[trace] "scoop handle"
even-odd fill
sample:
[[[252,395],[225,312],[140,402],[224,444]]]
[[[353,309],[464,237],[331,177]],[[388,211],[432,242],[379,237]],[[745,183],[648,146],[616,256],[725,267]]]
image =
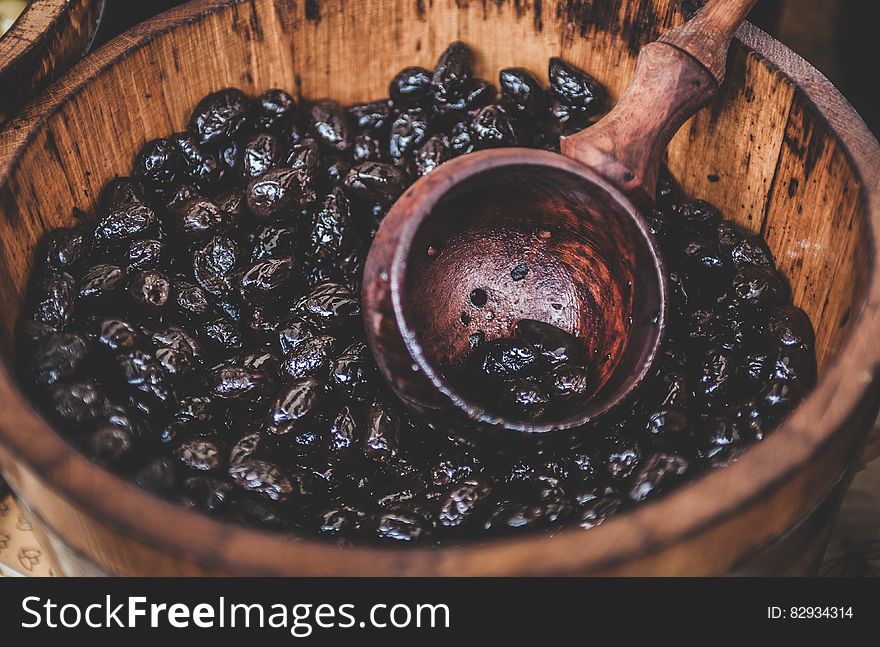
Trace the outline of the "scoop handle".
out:
[[[758,0],[709,0],[691,21],[666,33],[658,41],[642,47],[632,82],[614,108],[596,124],[561,141],[561,152],[592,168],[614,184],[638,205],[654,202],[657,177],[662,156],[672,137],[684,123],[714,96],[724,78],[728,50],[735,31]]]

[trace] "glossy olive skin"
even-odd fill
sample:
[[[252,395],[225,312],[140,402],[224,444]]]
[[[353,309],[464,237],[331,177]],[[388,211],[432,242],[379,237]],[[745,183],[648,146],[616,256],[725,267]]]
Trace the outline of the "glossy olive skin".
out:
[[[608,108],[606,91],[587,73],[559,59],[550,60],[548,87],[523,68],[507,67],[493,81],[476,77],[474,53],[463,43],[452,43],[432,68],[404,67],[369,102],[345,107],[330,98],[302,97],[274,87],[253,98],[233,87],[212,93],[194,105],[186,130],[148,141],[133,156],[132,166],[102,188],[93,217],[50,233],[35,251],[33,273],[18,325],[15,352],[22,384],[51,422],[83,453],[159,496],[225,521],[286,533],[313,534],[331,541],[438,544],[532,531],[596,527],[631,506],[660,497],[686,479],[730,460],[751,443],[760,442],[805,396],[817,378],[814,329],[804,312],[791,304],[791,293],[763,239],[728,221],[708,202],[687,199],[664,169],[649,223],[662,248],[671,292],[668,335],[648,379],[622,410],[600,428],[536,443],[470,445],[410,415],[383,382],[365,342],[360,296],[363,265],[372,237],[391,205],[413,182],[457,156],[496,146],[531,146],[559,152],[559,137],[586,127]],[[498,411],[531,420],[576,407],[594,390],[595,358],[583,341],[540,321],[522,320],[504,339],[473,330],[468,353],[448,374],[470,398]],[[535,269],[525,262],[511,269],[510,280],[525,281]]]

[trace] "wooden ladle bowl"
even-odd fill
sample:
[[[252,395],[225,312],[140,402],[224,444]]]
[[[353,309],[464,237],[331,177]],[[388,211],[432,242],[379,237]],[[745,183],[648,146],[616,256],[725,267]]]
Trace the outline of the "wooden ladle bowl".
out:
[[[679,0],[608,2],[568,1],[352,0],[195,0],[139,26],[94,53],[21,113],[0,137],[0,470],[28,512],[60,572],[138,575],[232,574],[247,575],[644,575],[807,572],[822,550],[825,533],[878,408],[880,361],[880,147],[853,109],[825,78],[787,48],[750,25],[743,25],[731,47],[726,79],[718,98],[701,111],[671,140],[666,163],[687,194],[712,201],[729,218],[752,232],[762,232],[792,290],[795,305],[804,309],[815,325],[819,376],[816,388],[774,432],[727,467],[710,471],[653,502],[646,502],[588,531],[572,526],[552,535],[529,533],[478,543],[402,549],[361,545],[345,548],[310,537],[290,537],[228,524],[158,498],[97,465],[78,452],[29,401],[13,375],[17,357],[14,329],[23,301],[35,247],[48,229],[74,224],[73,208],[92,209],[105,182],[130,170],[131,159],[147,140],[181,130],[194,105],[207,93],[235,85],[254,95],[272,86],[297,91],[304,97],[332,97],[349,104],[379,98],[390,78],[406,65],[432,66],[445,45],[459,38],[475,47],[477,75],[494,79],[502,67],[523,66],[542,76],[552,55],[588,70],[617,102],[632,78],[639,48],[685,20]]]
[[[643,213],[653,202],[662,154],[679,127],[715,94],[723,81],[729,45],[735,30],[757,0],[710,0],[695,18],[642,48],[632,82],[614,109],[597,124],[561,140],[562,155],[513,147],[484,151],[446,163],[418,181],[393,206],[379,228],[365,265],[363,299],[367,336],[380,369],[400,398],[419,414],[433,415],[442,425],[473,436],[507,430],[522,436],[584,428],[623,403],[647,376],[664,333],[667,295],[662,259]],[[481,342],[511,336],[521,318],[547,322],[578,337],[590,362],[592,386],[583,402],[538,422],[510,417],[479,404],[444,376],[444,370],[463,361],[476,334]]]
[[[610,409],[635,388],[650,367],[662,333],[666,290],[661,262],[645,220],[629,200],[607,180],[573,159],[545,151],[515,148],[486,151],[454,159],[422,179],[396,203],[384,221],[370,251],[365,271],[364,308],[366,325],[377,361],[390,385],[411,408],[455,427],[459,434],[474,436],[503,429],[527,435],[581,427]],[[594,385],[588,401],[564,417],[536,422],[507,418],[470,400],[443,375],[467,354],[475,335],[486,341],[512,335],[520,319],[545,321],[576,335],[590,352]]]

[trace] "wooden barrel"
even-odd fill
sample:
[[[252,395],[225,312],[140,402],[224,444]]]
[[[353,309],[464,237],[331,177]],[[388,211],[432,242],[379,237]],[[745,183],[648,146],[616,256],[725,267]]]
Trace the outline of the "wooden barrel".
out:
[[[0,124],[9,119],[17,109],[80,58],[94,40],[106,0],[31,0],[11,28],[0,39]]]
[[[13,323],[20,306],[34,246],[46,229],[72,223],[72,208],[92,206],[104,181],[128,170],[131,158],[145,140],[182,129],[193,105],[206,93],[232,85],[253,93],[278,85],[310,97],[330,96],[349,103],[383,96],[388,79],[404,65],[431,66],[448,42],[460,38],[476,47],[478,74],[491,78],[504,66],[521,65],[546,78],[547,58],[557,54],[590,71],[618,97],[632,75],[639,47],[683,19],[678,0],[599,2],[560,0],[360,0],[355,10],[347,1],[197,0],[146,23],[108,45],[70,72],[11,124],[0,143],[0,355],[0,464],[12,487],[44,527],[65,571],[76,573],[318,575],[718,574],[734,570],[802,572],[808,561],[788,547],[815,547],[864,440],[878,404],[880,274],[875,251],[880,243],[880,148],[855,112],[825,78],[783,46],[747,24],[739,31],[722,95],[684,127],[669,148],[669,165],[690,194],[714,201],[728,217],[765,236],[793,288],[794,300],[816,323],[820,378],[817,388],[775,432],[736,461],[590,531],[574,529],[437,549],[341,548],[309,537],[294,539],[224,524],[157,499],[98,467],[69,446],[31,406],[11,377],[14,358]]]

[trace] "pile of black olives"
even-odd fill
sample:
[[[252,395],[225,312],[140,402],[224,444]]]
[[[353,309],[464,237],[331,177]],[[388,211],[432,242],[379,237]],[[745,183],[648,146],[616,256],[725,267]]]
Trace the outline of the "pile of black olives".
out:
[[[529,529],[595,526],[618,511],[666,490],[674,483],[733,457],[738,449],[761,438],[803,397],[816,378],[812,328],[804,313],[790,304],[789,288],[763,241],[725,220],[710,204],[685,200],[665,175],[652,225],[663,244],[673,289],[672,326],[662,355],[647,383],[621,417],[586,435],[550,446],[471,448],[409,416],[382,382],[364,342],[359,295],[363,261],[372,236],[387,209],[408,185],[447,160],[483,148],[516,144],[558,150],[559,136],[583,128],[606,107],[603,89],[587,74],[556,58],[550,61],[548,90],[526,69],[508,68],[500,73],[500,94],[491,82],[474,77],[473,54],[462,42],[446,49],[433,71],[408,67],[391,80],[388,99],[346,108],[331,100],[306,101],[272,89],[253,99],[235,88],[215,92],[197,103],[185,131],[146,143],[134,160],[131,175],[107,183],[91,219],[49,233],[39,251],[17,337],[21,377],[42,409],[82,452],[157,494],[217,517],[283,532],[314,533],[348,541],[370,540],[438,543]]]
[[[459,389],[491,411],[505,415],[517,420],[536,420],[572,412],[595,391],[591,357],[583,341],[556,326],[535,320],[523,319],[517,322],[515,335],[484,342],[479,333],[470,336],[471,350],[445,376]]]

